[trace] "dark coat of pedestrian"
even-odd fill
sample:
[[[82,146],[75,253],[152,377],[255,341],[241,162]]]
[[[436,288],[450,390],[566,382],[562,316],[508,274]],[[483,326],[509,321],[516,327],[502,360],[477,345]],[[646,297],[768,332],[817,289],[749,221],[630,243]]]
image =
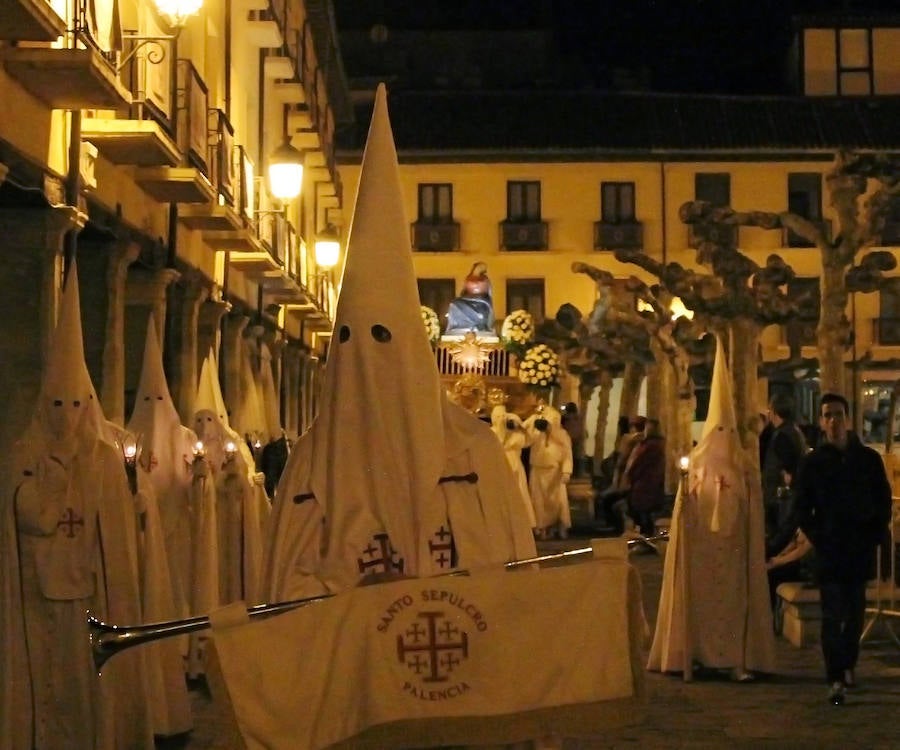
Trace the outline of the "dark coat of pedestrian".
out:
[[[829,702],[840,705],[844,702],[845,688],[855,682],[854,674],[865,616],[867,580],[874,576],[876,549],[886,534],[891,515],[892,493],[880,454],[862,444],[856,436],[847,430],[850,422],[849,407],[845,397],[835,394],[823,394],[820,407],[820,421],[824,436],[823,443],[804,459],[794,483],[796,516],[798,525],[813,545],[822,612],[821,639],[827,679],[830,685]]]

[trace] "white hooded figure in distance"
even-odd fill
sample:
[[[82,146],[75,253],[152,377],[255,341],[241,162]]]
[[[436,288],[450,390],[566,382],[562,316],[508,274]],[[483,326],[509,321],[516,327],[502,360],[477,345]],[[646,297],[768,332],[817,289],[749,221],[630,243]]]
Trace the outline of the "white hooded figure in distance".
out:
[[[141,573],[142,603],[146,622],[156,622],[187,617],[189,613],[188,598],[191,587],[189,573],[191,548],[189,499],[192,477],[192,448],[197,439],[193,431],[181,424],[166,382],[154,317],[151,313],[148,322],[141,374],[134,405],[127,429],[136,438],[139,449],[135,469],[137,495],[143,502]],[[165,736],[183,733],[192,728],[190,705],[185,683],[182,649],[188,639],[167,639],[144,646],[148,656],[148,686],[155,734]]]
[[[693,665],[730,670],[735,679],[750,679],[752,672],[771,673],[774,669],[774,642],[765,565],[763,509],[760,483],[741,445],[736,426],[731,384],[722,344],[718,340],[708,415],[699,442],[690,455],[689,474],[680,485],[673,514],[672,531],[665,561],[658,618],[648,663],[648,670],[681,672],[690,680]]]
[[[543,404],[523,422],[531,443],[529,488],[539,534],[546,537],[556,534],[561,538],[566,538],[571,527],[571,519],[567,489],[573,468],[573,458],[571,440],[567,431],[562,427],[560,411],[551,406]]]
[[[0,562],[12,585],[4,584],[0,612],[2,656],[0,735],[4,747],[45,749],[70,748],[152,748],[153,742],[144,686],[144,660],[142,652],[121,655],[105,667],[102,680],[98,680],[86,634],[86,611],[107,622],[129,624],[142,622],[139,598],[134,506],[120,450],[107,439],[107,426],[84,360],[77,272],[74,261],[70,267],[35,414],[29,427],[15,450],[14,469],[3,504]]]
[[[230,427],[218,378],[218,367],[211,351],[203,364],[195,405],[195,431],[203,446],[203,455],[195,464],[195,474],[204,476],[204,488],[207,493],[212,486],[215,493],[216,549],[219,604],[241,600],[251,604],[258,603],[258,585],[262,560],[263,537],[269,511],[269,504],[263,488],[263,477],[255,471],[255,464],[249,445]]]
[[[487,425],[447,400],[422,320],[384,85],[378,87],[360,178],[341,287],[316,420],[294,446],[277,490],[265,565],[264,591],[269,601],[339,591],[358,585],[365,576],[422,576],[529,557],[536,553],[529,521],[516,498],[516,487],[501,447]]]
[[[493,407],[491,414],[491,423],[492,429],[500,441],[513,474],[517,486],[524,511],[533,529],[537,526],[535,515],[528,487],[527,478],[521,454],[523,449],[530,445],[531,440],[520,417],[512,412],[508,412],[503,404],[498,404]]]

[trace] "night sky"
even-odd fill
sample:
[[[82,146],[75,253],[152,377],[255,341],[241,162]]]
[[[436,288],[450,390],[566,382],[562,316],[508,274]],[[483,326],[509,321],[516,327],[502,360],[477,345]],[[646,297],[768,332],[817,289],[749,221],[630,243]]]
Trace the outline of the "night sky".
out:
[[[900,13],[900,0],[669,0],[413,0],[334,0],[338,27],[361,29],[383,22],[388,28],[426,29],[481,28],[553,28],[571,82],[579,87],[592,86],[603,88],[616,68],[628,68],[644,80],[646,88],[663,91],[737,93],[785,93],[786,56],[792,37],[791,14],[845,10],[859,13],[869,10]]]

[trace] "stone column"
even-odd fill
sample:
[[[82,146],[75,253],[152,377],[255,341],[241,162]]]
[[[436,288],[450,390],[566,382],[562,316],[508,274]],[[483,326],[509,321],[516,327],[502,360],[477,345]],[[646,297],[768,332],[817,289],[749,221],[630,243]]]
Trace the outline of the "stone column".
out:
[[[175,269],[165,268],[152,270],[135,265],[131,265],[128,270],[126,284],[124,326],[125,331],[124,382],[125,412],[127,416],[133,406],[133,401],[139,382],[142,366],[148,319],[152,315],[161,351],[165,352],[166,341],[165,332],[168,309],[167,294],[169,286],[182,275]]]
[[[283,357],[287,342],[284,338],[278,338],[278,331],[268,331],[263,338],[272,358],[270,364],[276,399],[280,425],[284,430],[287,417],[287,411],[284,393],[282,386],[283,378]]]
[[[297,344],[287,343],[282,350],[282,382],[281,395],[284,407],[283,411],[284,427],[286,432],[291,439],[295,439],[299,434],[299,404],[302,349]]]
[[[107,311],[105,331],[105,339],[102,356],[102,385],[100,397],[106,418],[124,427],[125,413],[125,357],[124,324],[126,289],[126,282],[129,266],[138,257],[139,246],[132,241],[116,243],[112,245],[106,274],[107,296]]]
[[[230,410],[237,410],[241,402],[241,363],[244,332],[250,320],[248,316],[238,313],[230,313],[225,317],[223,335],[223,348],[224,396],[226,404]]]
[[[12,444],[21,437],[34,412],[42,378],[58,316],[63,277],[63,252],[66,233],[83,227],[86,217],[71,207],[65,207],[37,209],[25,208],[0,208],[0,236],[4,237],[1,252],[5,268],[0,285],[0,413],[0,476],[7,476]]]
[[[171,395],[184,425],[193,424],[193,407],[196,395],[199,374],[198,365],[198,334],[201,303],[209,297],[209,282],[198,274],[187,273],[169,289],[173,296],[172,315],[167,316],[167,336],[171,345],[169,352],[171,356],[169,371],[171,375]]]
[[[170,285],[179,279],[181,275],[177,270],[169,268],[150,270],[142,268],[132,267],[128,270],[126,286],[126,306],[149,308],[150,313],[154,316],[156,331],[161,349],[164,350],[167,312],[167,291]]]
[[[220,326],[222,318],[231,308],[230,303],[221,300],[207,299],[200,306],[198,322],[198,361],[200,364],[212,348],[218,361],[221,343]]]

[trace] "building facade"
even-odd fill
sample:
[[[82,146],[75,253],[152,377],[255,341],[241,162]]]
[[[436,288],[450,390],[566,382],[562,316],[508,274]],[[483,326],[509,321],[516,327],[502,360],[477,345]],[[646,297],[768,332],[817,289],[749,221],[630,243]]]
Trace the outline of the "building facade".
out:
[[[3,455],[31,415],[54,325],[65,268],[78,259],[87,363],[108,419],[124,424],[140,371],[144,336],[151,311],[163,341],[166,372],[174,401],[185,424],[190,424],[200,365],[212,347],[217,355],[229,409],[242,399],[239,363],[249,354],[259,360],[261,341],[272,351],[282,423],[289,435],[301,432],[312,417],[315,376],[329,336],[338,270],[317,265],[313,246],[318,232],[342,229],[344,193],[334,159],[334,130],[350,111],[328,2],[252,0],[154,4],[151,0],[105,0],[89,4],[39,0],[1,0],[0,11],[0,209],[6,262],[0,275],[3,327],[0,337],[0,406]],[[305,167],[298,197],[277,199],[266,172],[286,151]]]
[[[779,254],[798,275],[791,291],[811,300],[788,325],[771,325],[763,332],[758,400],[763,411],[770,389],[790,389],[807,420],[815,415],[815,337],[822,258],[819,250],[788,230],[743,226],[702,227],[683,223],[678,211],[686,201],[701,200],[740,211],[792,212],[828,227],[837,225],[825,179],[839,149],[899,153],[900,139],[891,124],[900,112],[900,24],[895,17],[873,17],[796,18],[792,79],[798,92],[791,96],[713,96],[552,89],[542,86],[498,85],[491,48],[479,58],[466,32],[461,35],[470,77],[448,85],[436,77],[427,88],[398,63],[383,74],[394,82],[390,103],[423,302],[442,314],[475,261],[486,262],[493,285],[497,320],[523,306],[539,317],[554,316],[562,304],[571,303],[585,313],[592,309],[598,292],[591,278],[571,271],[573,262],[590,263],[622,279],[633,274],[650,283],[656,281],[635,265],[615,260],[616,248],[642,250],[657,261],[703,270],[695,252],[703,232],[719,232],[718,240],[735,246],[762,267],[770,254]],[[855,374],[859,414],[877,408],[878,396],[899,377],[900,331],[897,320],[900,278],[892,278],[878,293],[853,294],[847,312],[855,334],[845,360]],[[350,83],[360,62],[419,59],[415,49],[433,35],[395,32],[391,35],[341,36]],[[900,197],[887,219],[879,244],[896,254],[900,243]],[[340,153],[343,182],[349,189],[356,180],[359,134]],[[542,49],[540,32],[526,38],[518,31],[494,48]],[[357,123],[366,122],[365,105],[361,105]],[[523,56],[523,70],[539,55]],[[384,46],[379,59],[370,48]]]

